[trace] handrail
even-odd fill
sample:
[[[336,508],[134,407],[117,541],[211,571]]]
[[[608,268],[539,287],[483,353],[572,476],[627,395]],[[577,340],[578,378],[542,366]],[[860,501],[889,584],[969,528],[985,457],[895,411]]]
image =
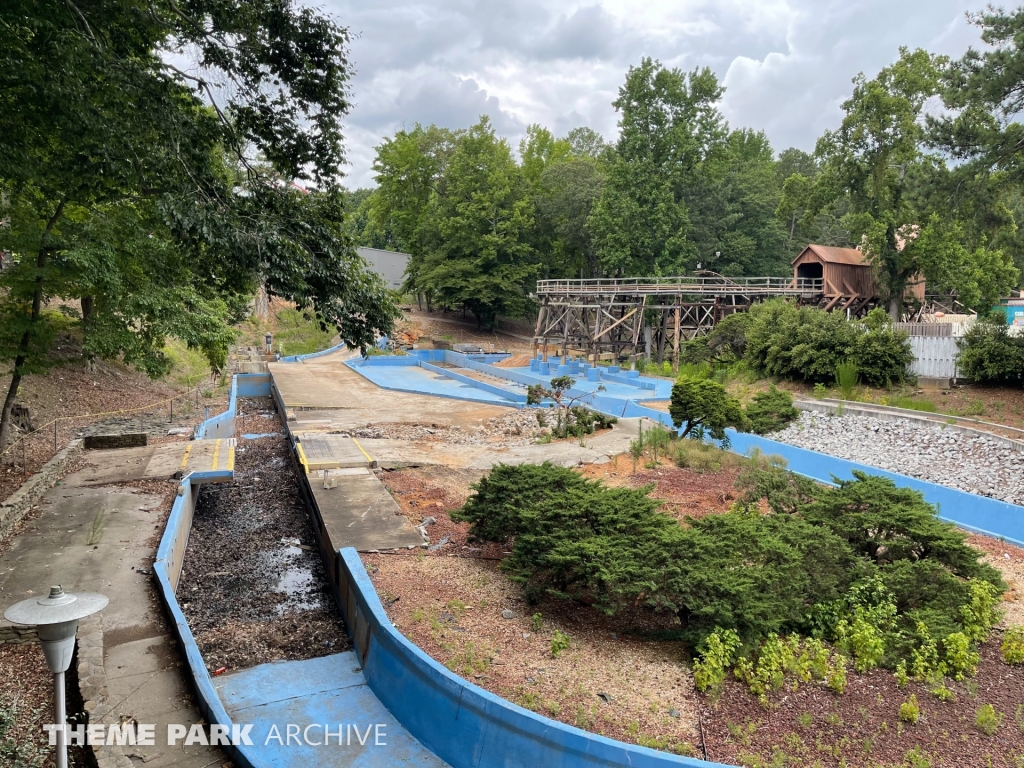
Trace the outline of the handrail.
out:
[[[717,277],[676,276],[668,277],[602,278],[588,279],[550,279],[537,281],[537,295],[569,294],[622,293],[650,294],[667,293],[700,293],[726,295],[737,293],[821,293],[824,289],[824,280],[819,278],[761,277],[739,277],[733,278]]]

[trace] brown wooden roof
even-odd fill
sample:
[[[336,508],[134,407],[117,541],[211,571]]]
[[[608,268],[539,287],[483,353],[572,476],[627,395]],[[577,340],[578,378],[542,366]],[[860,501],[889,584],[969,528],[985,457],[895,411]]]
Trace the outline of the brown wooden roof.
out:
[[[833,263],[837,263],[860,266],[870,266],[865,260],[864,254],[860,250],[853,248],[844,248],[810,244],[790,263],[794,263],[810,251],[823,261]]]

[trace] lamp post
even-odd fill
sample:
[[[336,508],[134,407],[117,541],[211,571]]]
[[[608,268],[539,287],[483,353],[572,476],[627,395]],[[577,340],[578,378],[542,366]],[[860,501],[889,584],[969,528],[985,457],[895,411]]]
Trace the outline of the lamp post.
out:
[[[5,611],[4,617],[15,624],[36,626],[48,667],[54,676],[55,722],[57,729],[57,768],[67,768],[67,749],[65,727],[65,696],[64,675],[71,662],[79,620],[102,610],[108,603],[108,598],[100,594],[87,593],[73,594],[64,592],[61,586],[52,586],[47,598],[33,598],[19,602]]]

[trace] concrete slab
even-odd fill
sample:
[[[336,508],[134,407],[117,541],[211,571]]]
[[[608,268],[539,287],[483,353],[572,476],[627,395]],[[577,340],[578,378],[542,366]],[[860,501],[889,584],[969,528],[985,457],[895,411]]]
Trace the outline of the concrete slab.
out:
[[[419,768],[442,768],[447,765],[427,750],[404,729],[368,688],[355,652],[347,652],[309,660],[272,663],[227,675],[218,679],[218,693],[234,723],[255,723],[251,734],[255,747],[251,752],[262,765],[284,768],[329,765],[341,768],[365,768],[401,765]],[[285,743],[288,724],[318,724],[290,743]],[[306,742],[324,742],[324,726],[330,726],[331,744],[314,745]],[[336,742],[339,728],[342,732],[342,745]],[[281,737],[280,741],[273,736],[275,726]]]
[[[107,649],[105,655],[108,696],[108,712],[101,718],[104,723],[117,723],[122,716],[155,725],[155,746],[126,746],[123,751],[153,768],[206,768],[212,761],[223,759],[219,750],[200,745],[168,746],[166,737],[168,724],[192,725],[200,716],[191,705],[189,690],[182,675],[177,650],[166,635],[117,645]]]
[[[359,441],[353,438],[336,434],[325,434],[307,431],[295,434],[299,456],[308,473],[316,470],[361,467],[365,468],[375,466],[373,459],[364,449]]]
[[[178,441],[143,447],[89,452],[83,454],[84,468],[67,479],[66,484],[73,486],[87,486],[106,485],[134,480],[165,480],[190,472],[204,472],[233,469],[236,442],[233,438],[190,441]],[[230,478],[214,479],[209,482],[222,482]]]
[[[413,423],[468,426],[509,413],[507,407],[396,392],[380,388],[344,364],[351,354],[337,353],[299,363],[274,363],[270,365],[275,383],[283,399],[289,420],[288,425],[292,431],[341,431],[373,423]]]
[[[414,442],[392,439],[362,439],[361,443],[382,468],[393,468],[412,465],[435,464],[461,468],[488,469],[499,463],[516,465],[549,461],[562,466],[574,466],[580,464],[605,463],[613,456],[627,451],[630,441],[636,434],[635,424],[629,424],[626,429],[614,429],[602,435],[586,439],[583,446],[574,441],[569,441],[502,448],[491,448],[487,446],[420,441]]]
[[[425,546],[425,540],[409,519],[402,515],[400,508],[374,474],[367,472],[363,474],[346,474],[330,475],[338,482],[335,487],[327,489],[322,482],[311,481],[312,496],[324,525],[329,552],[344,547],[354,547],[359,551],[384,550]]]

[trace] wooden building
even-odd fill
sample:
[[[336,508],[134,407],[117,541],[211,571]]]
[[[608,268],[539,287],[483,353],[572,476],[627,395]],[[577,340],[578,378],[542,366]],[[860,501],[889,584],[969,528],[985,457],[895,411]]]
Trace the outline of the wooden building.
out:
[[[803,281],[822,280],[822,291],[825,310],[837,309],[847,310],[856,315],[878,303],[880,297],[873,267],[859,249],[834,247],[810,244],[793,260],[794,280],[798,286]],[[925,297],[925,286],[923,278],[913,282],[907,289],[907,299],[913,298],[923,304]]]

